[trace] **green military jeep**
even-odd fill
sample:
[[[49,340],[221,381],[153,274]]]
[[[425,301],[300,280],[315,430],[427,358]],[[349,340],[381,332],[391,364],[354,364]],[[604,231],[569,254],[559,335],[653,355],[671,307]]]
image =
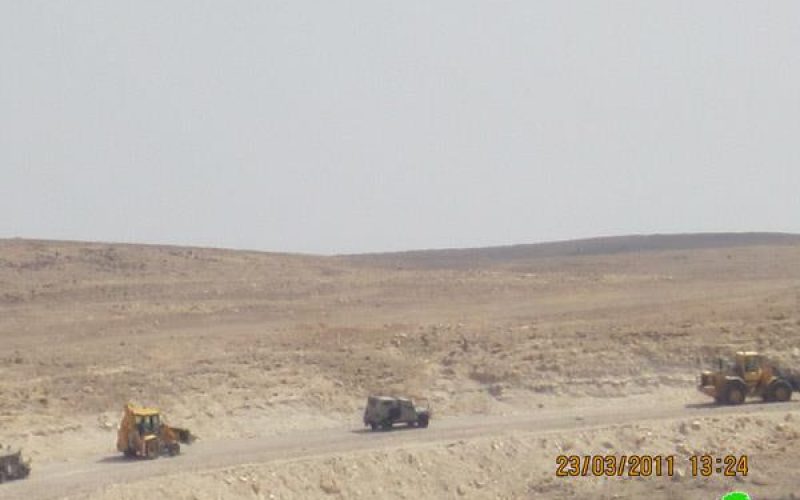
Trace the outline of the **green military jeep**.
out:
[[[387,430],[397,423],[404,423],[411,427],[427,427],[432,414],[428,400],[421,400],[425,403],[417,407],[411,399],[386,396],[369,396],[363,419],[364,425],[369,426],[374,430],[380,429]]]

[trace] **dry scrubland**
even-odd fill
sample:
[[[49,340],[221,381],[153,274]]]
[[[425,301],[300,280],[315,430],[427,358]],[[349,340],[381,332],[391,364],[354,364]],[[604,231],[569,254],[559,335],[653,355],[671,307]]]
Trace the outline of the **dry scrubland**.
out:
[[[406,393],[430,397],[439,420],[466,415],[511,415],[597,404],[643,405],[704,403],[694,388],[696,374],[714,355],[757,348],[800,368],[800,238],[756,235],[742,241],[732,237],[695,236],[660,240],[628,238],[494,250],[323,257],[188,248],[11,240],[0,241],[0,443],[21,446],[37,465],[114,454],[115,427],[127,400],[160,406],[170,421],[188,426],[205,441],[292,433],[310,429],[357,427],[364,397],[371,391]],[[708,498],[735,486],[765,498],[787,498],[800,491],[800,475],[790,463],[800,456],[800,411],[790,403],[785,410],[762,416],[733,415],[636,423],[570,432],[499,432],[489,436],[270,462],[220,470],[196,471],[97,489],[93,498],[150,498],[153,488],[170,498],[414,497],[536,498],[605,497]],[[749,453],[752,474],[741,482],[687,478],[634,480],[554,479],[555,455],[561,450],[583,453]]]

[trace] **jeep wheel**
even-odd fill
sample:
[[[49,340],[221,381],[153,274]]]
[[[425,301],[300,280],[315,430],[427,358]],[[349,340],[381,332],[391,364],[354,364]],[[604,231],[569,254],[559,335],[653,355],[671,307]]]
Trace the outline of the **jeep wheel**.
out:
[[[425,414],[423,414],[418,416],[418,418],[417,423],[418,427],[425,428],[428,426],[429,420],[429,416]]]

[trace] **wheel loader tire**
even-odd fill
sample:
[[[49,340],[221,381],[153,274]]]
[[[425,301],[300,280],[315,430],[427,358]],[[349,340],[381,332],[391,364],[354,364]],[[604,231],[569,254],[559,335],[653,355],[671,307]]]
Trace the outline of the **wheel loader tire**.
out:
[[[792,393],[792,389],[790,385],[786,382],[781,380],[774,383],[769,392],[772,394],[772,400],[777,402],[781,402],[790,401]]]
[[[734,405],[738,405],[743,403],[745,399],[745,389],[741,383],[737,382],[732,382],[727,385],[725,391],[725,395],[724,400],[727,404]]]
[[[429,421],[429,416],[424,414],[418,416],[417,424],[419,428],[424,428],[428,427]]]

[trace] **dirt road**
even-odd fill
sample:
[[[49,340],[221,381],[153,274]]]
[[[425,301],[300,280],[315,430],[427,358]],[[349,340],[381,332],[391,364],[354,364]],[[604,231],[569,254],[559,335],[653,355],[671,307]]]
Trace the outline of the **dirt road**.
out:
[[[587,407],[559,410],[540,410],[533,414],[507,417],[456,417],[433,421],[430,427],[424,430],[399,428],[391,432],[372,432],[361,429],[331,429],[265,438],[207,442],[201,441],[187,448],[182,456],[151,461],[131,461],[114,454],[66,463],[54,463],[35,467],[30,479],[6,484],[0,487],[0,498],[25,498],[29,499],[78,498],[84,493],[110,484],[127,482],[163,475],[223,468],[233,466],[358,451],[420,446],[428,443],[464,439],[516,431],[532,433],[548,433],[665,420],[731,415],[762,414],[795,410],[798,402],[779,404],[750,403],[739,407],[715,407],[711,405],[654,405],[625,407],[619,406]]]

